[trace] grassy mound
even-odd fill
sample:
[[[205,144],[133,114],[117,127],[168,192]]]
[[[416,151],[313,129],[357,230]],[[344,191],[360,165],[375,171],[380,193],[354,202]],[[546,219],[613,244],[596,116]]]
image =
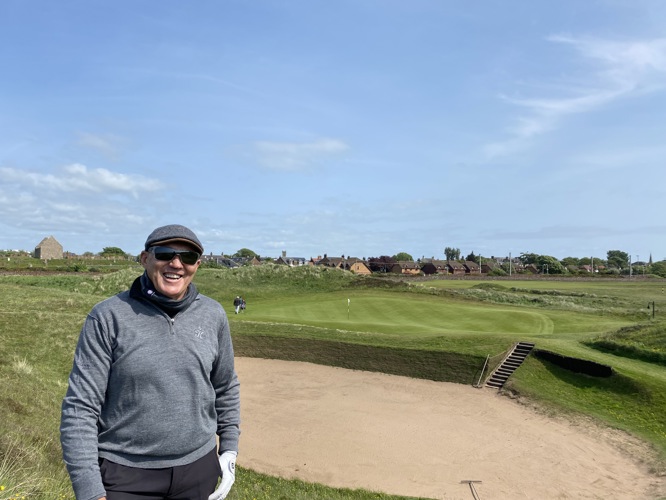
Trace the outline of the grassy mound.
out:
[[[655,324],[642,324],[629,326],[586,342],[586,345],[604,352],[615,355],[657,364],[666,367],[666,326],[662,323]]]

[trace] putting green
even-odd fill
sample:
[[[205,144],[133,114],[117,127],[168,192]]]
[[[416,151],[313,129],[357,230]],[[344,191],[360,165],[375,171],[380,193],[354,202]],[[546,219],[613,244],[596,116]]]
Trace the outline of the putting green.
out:
[[[277,301],[273,300],[261,301],[253,305],[244,318],[261,321],[293,323],[364,332],[378,332],[390,334],[440,335],[444,333],[467,334],[503,334],[540,337],[553,335],[564,336],[597,333],[624,325],[624,321],[568,312],[450,300],[439,297],[377,292],[350,296],[337,293],[315,294]]]

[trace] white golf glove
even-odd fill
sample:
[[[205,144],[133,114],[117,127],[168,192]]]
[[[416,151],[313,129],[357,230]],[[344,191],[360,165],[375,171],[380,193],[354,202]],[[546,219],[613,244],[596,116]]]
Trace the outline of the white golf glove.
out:
[[[226,498],[235,480],[235,467],[237,452],[235,451],[224,451],[219,457],[219,462],[222,473],[222,478],[217,488],[208,498],[208,500],[222,500]]]

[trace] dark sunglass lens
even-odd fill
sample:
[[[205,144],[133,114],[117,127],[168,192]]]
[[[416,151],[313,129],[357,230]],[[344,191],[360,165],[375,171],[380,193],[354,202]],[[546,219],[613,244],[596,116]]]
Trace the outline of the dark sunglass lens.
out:
[[[198,260],[199,258],[199,254],[195,252],[191,251],[185,251],[179,253],[181,259],[183,263],[190,265],[191,265],[195,264]]]
[[[164,248],[158,248],[154,250],[155,259],[163,261],[171,261],[175,256],[177,252],[173,250]]]
[[[170,261],[174,259],[177,254],[184,264],[193,265],[199,260],[200,256],[197,252],[184,250],[175,250],[171,248],[167,247],[153,247],[153,252],[157,260],[164,261]]]

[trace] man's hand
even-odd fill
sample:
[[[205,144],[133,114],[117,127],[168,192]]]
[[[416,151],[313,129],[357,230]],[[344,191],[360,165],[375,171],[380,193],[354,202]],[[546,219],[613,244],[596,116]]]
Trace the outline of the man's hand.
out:
[[[217,489],[208,497],[208,500],[222,500],[226,498],[235,480],[235,465],[237,454],[235,451],[226,451],[219,456],[219,461],[222,473],[222,478]]]

